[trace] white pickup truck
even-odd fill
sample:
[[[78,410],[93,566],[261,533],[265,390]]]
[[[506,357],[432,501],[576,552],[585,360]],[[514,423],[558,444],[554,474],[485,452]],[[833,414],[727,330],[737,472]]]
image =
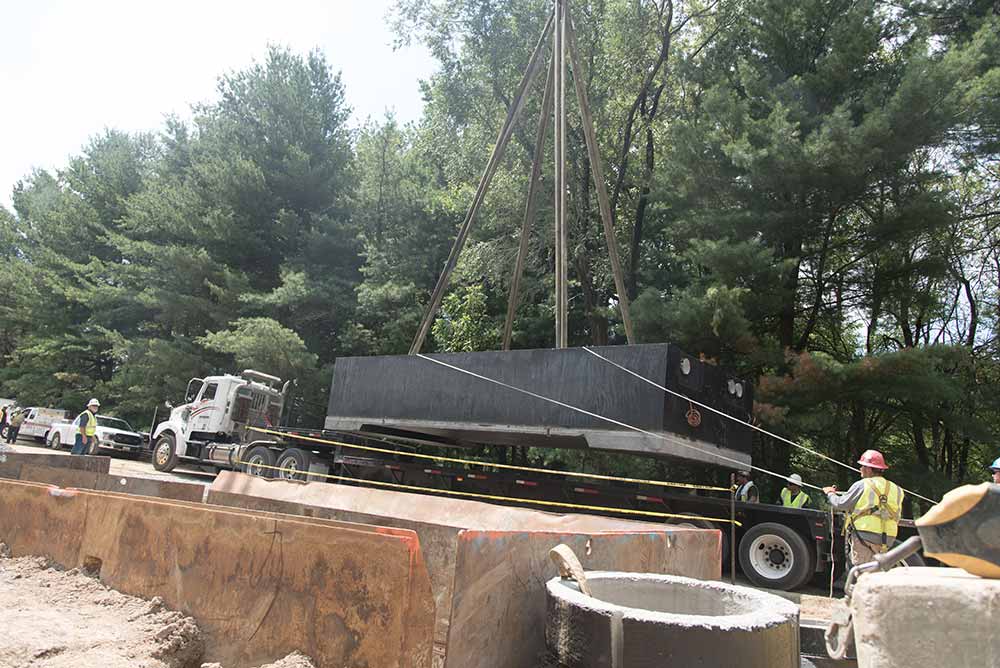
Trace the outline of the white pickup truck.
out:
[[[129,423],[122,419],[108,416],[96,415],[97,425],[96,430],[97,446],[91,450],[90,454],[95,454],[99,449],[104,449],[130,453],[138,453],[147,450],[147,437],[133,429]],[[51,424],[47,442],[50,447],[57,450],[63,447],[72,447],[79,429],[73,422],[65,420]]]

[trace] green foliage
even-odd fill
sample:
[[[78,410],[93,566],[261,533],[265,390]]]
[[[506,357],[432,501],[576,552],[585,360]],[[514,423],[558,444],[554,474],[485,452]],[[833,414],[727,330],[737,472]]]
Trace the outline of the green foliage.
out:
[[[936,493],[959,481],[977,481],[998,436],[1000,264],[1000,162],[1000,21],[991,2],[804,0],[688,1],[606,0],[573,3],[583,81],[589,93],[639,342],[670,341],[759,380],[756,419],[793,438],[848,462],[869,447],[884,448],[900,481]],[[157,404],[179,398],[189,377],[250,367],[297,381],[291,419],[313,427],[322,421],[332,364],[338,355],[400,354],[410,346],[551,3],[544,0],[399,0],[390,19],[400,42],[420,40],[440,64],[422,87],[426,104],[420,121],[403,126],[391,116],[352,127],[343,83],[322,55],[271,47],[263,61],[220,77],[215,98],[195,108],[191,122],[168,118],[159,134],[100,133],[60,170],[28,173],[12,192],[13,211],[0,210],[0,395],[73,409],[94,393],[112,410],[145,426]],[[498,348],[517,251],[543,81],[536,81],[474,225],[426,347],[456,351]],[[567,168],[570,233],[570,337],[573,345],[622,342],[623,330],[575,100],[569,97]],[[553,341],[552,158],[549,143],[514,324],[514,347],[548,347]],[[518,449],[513,456],[548,466],[667,476],[665,465],[606,455]],[[755,460],[774,470],[800,470],[811,480],[847,481],[847,472],[769,438],[755,443]],[[670,463],[669,475],[709,478],[716,474]]]
[[[433,334],[441,349],[448,352],[464,352],[493,349],[497,347],[498,329],[496,324],[489,315],[487,309],[487,300],[482,286],[469,286],[463,290],[463,294],[450,294],[444,299],[440,316],[433,325]]]
[[[308,351],[301,337],[276,321],[268,318],[242,318],[235,321],[230,329],[209,333],[196,341],[207,350],[231,355],[238,369],[250,368],[262,370],[291,380],[315,368],[318,357]]]

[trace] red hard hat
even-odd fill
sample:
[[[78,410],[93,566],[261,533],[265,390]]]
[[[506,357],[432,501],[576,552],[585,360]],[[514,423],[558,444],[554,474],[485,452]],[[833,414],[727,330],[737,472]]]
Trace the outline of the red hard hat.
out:
[[[861,456],[857,463],[863,466],[867,466],[872,468],[884,470],[889,468],[886,464],[883,456],[878,450],[866,450]]]

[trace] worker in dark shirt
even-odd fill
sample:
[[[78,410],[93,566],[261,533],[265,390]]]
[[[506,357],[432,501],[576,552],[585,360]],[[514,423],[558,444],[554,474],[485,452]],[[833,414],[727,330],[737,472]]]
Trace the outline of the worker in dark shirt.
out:
[[[736,493],[736,500],[738,501],[755,503],[759,502],[759,493],[756,487],[750,478],[750,470],[741,470],[736,472],[736,483],[738,486]]]

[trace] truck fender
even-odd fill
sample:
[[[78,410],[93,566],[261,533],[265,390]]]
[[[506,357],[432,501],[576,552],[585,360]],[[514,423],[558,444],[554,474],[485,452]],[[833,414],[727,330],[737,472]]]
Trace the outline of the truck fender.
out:
[[[186,455],[187,443],[181,424],[171,421],[158,424],[151,437],[151,445],[155,446],[157,439],[165,433],[169,433],[174,437],[177,457],[182,457]]]
[[[239,468],[244,458],[245,454],[255,447],[262,446],[274,449],[279,449],[281,447],[277,441],[271,440],[256,440],[241,445],[236,452],[236,456],[233,462],[235,468]]]

